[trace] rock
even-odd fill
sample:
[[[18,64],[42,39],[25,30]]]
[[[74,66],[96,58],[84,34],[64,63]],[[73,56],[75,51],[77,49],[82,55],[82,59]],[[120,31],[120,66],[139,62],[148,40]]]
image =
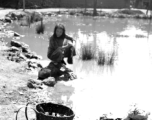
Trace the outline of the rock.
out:
[[[35,89],[38,88],[42,89],[41,85],[37,85],[30,82],[28,82],[27,85],[27,87]]]
[[[10,30],[8,30],[4,29],[4,32],[7,37],[13,37],[14,35],[14,31]]]
[[[136,115],[130,116],[130,119],[132,120],[147,120],[148,118],[148,116],[144,116],[139,114],[140,115]]]
[[[27,52],[23,54],[25,55],[25,57],[29,59],[31,59],[32,54],[28,52]]]
[[[15,40],[11,40],[11,41],[10,45],[13,46],[17,47],[22,49],[22,52],[29,52],[30,50],[29,51],[29,46],[26,44],[22,42],[19,42]]]
[[[22,11],[12,11],[14,12],[10,12],[4,16],[9,17],[13,20],[17,20],[15,19],[21,20],[19,19],[26,15],[26,13]]]
[[[17,52],[9,52],[7,58],[9,60],[14,61],[19,63],[19,62],[27,60],[23,58],[19,55],[21,54]],[[8,50],[7,49],[7,51],[8,51]]]
[[[16,32],[14,32],[14,36],[17,37],[24,37],[24,35],[22,35]]]
[[[12,21],[10,17],[5,17],[5,22],[12,23]]]
[[[28,46],[22,46],[22,52],[26,53],[30,53],[31,52]]]
[[[11,42],[11,46],[20,47],[22,47],[21,43],[17,41],[13,40]]]
[[[38,60],[42,59],[42,56],[38,55],[37,54],[32,52],[33,55],[32,56],[33,59],[40,59]]]
[[[43,80],[49,77],[53,77],[57,80],[59,80],[60,76],[65,76],[63,77],[67,79],[66,80],[62,79],[62,80],[67,81],[70,79],[70,72],[71,72],[73,71],[65,67],[64,66],[64,70],[60,69],[63,68],[63,64],[59,64],[55,65],[54,63],[50,62],[48,66],[44,68],[41,69],[38,73],[38,79]],[[71,79],[74,79],[72,77],[71,75]]]
[[[20,56],[21,59],[26,60],[28,59],[21,53]]]
[[[11,48],[7,51],[14,52],[20,51],[20,49],[16,47],[12,46],[13,47],[9,47]]]
[[[42,85],[42,81],[34,79],[29,79],[28,82],[38,85]]]
[[[14,12],[9,12],[6,16],[7,20],[5,21],[11,22],[11,20],[18,20],[16,19],[20,20],[24,17],[29,17],[29,18],[31,22],[31,23],[39,21],[42,19],[42,14],[38,12],[32,12],[24,11],[26,12],[22,11],[12,11]]]
[[[33,52],[26,51],[26,53],[23,54],[29,59],[42,59],[42,57]],[[23,51],[25,52],[25,50]],[[28,50],[28,49],[27,48],[27,50]]]
[[[56,78],[56,81],[67,81],[77,79],[77,76],[72,72],[68,72],[70,73],[67,73],[63,75]]]
[[[28,61],[28,63],[27,63],[29,68],[34,68],[34,69],[38,67],[37,63],[35,62]]]
[[[38,62],[40,61],[36,61],[35,59],[35,61],[32,59],[31,59],[27,61],[28,68],[32,69],[31,68],[33,69],[40,68],[42,69],[42,65]]]
[[[45,67],[47,68],[42,68],[38,73],[38,78],[39,80],[43,80],[51,76],[51,72],[52,72],[49,68]]]
[[[45,12],[47,13],[42,13],[49,16],[52,16],[52,12]]]
[[[48,85],[46,86],[55,87],[53,86],[57,83],[56,82],[54,77],[50,77],[46,79],[41,82],[46,85]]]

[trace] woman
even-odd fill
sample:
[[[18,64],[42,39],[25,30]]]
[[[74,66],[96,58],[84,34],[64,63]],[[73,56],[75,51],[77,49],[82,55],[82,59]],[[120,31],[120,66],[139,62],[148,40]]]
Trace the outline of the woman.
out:
[[[66,64],[63,59],[65,58],[63,57],[67,57],[68,58],[67,61],[69,64],[73,64],[73,56],[75,56],[76,55],[75,50],[73,46],[69,41],[70,40],[73,44],[74,39],[70,37],[67,34],[66,36],[65,29],[64,25],[60,24],[57,24],[54,29],[54,33],[49,39],[49,44],[47,56],[52,62],[58,64],[58,63],[62,63]]]

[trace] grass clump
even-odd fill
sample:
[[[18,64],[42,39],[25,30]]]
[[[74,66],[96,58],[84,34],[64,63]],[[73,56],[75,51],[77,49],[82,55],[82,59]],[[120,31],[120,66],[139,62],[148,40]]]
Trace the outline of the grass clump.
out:
[[[91,44],[85,44],[87,45],[82,45],[81,48],[81,57],[79,57],[83,60],[91,60],[95,58],[95,50],[94,52],[93,48]]]
[[[104,51],[99,51],[98,53],[98,57],[97,61],[98,65],[104,65],[106,60],[106,57]]]
[[[115,52],[113,51],[108,57],[107,65],[111,66],[114,65],[115,56]]]
[[[36,33],[39,34],[44,34],[45,28],[44,23],[43,25],[43,20],[42,18],[40,25],[39,23],[36,27]]]
[[[140,110],[135,106],[137,105],[134,105],[134,109],[129,111],[129,112],[126,118],[124,119],[127,120],[148,120],[148,115],[149,117],[150,113],[145,113],[145,111]]]
[[[31,12],[33,13],[26,12],[27,16],[26,14],[26,22],[29,26],[30,28],[30,25],[34,23],[42,20],[43,19],[41,14],[40,14],[36,12]]]
[[[114,65],[115,56],[115,52],[113,51],[110,53],[105,53],[105,52],[100,50],[98,53],[97,62],[97,64],[102,66],[106,65],[110,66]]]

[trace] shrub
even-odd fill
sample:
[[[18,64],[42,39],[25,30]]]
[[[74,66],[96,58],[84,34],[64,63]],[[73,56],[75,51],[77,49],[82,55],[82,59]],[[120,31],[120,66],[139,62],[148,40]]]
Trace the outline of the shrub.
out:
[[[84,60],[91,60],[95,58],[95,51],[93,49],[91,44],[85,44],[87,45],[82,45],[81,48],[81,59]]]
[[[114,60],[115,57],[115,52],[114,51],[111,53],[105,53],[104,51],[100,51],[98,52],[97,63],[99,65],[103,65],[101,66],[106,65],[112,66],[114,63],[115,58]]]
[[[115,52],[113,51],[109,56],[108,58],[107,65],[112,66],[114,64]]]
[[[69,15],[75,15],[76,13],[76,11],[72,10],[70,12],[69,10]]]
[[[106,61],[106,57],[104,51],[100,51],[99,50],[98,55],[97,61],[98,65],[104,65]]]
[[[142,113],[139,109],[135,108],[133,109],[135,110],[131,110],[128,114],[127,118],[124,119],[127,120],[147,120],[149,115],[150,115],[150,113],[146,113],[146,115],[142,110]],[[143,113],[145,114],[142,114]]]
[[[40,24],[37,25],[36,29],[36,33],[39,34],[44,34],[45,28],[45,27],[43,23],[43,19]]]

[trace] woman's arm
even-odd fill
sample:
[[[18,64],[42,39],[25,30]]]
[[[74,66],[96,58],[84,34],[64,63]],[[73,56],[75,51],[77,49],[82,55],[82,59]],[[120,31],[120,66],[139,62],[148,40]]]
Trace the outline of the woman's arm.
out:
[[[67,35],[65,35],[65,39],[70,40],[72,42],[75,40],[71,37]]]
[[[50,60],[51,58],[51,56],[55,49],[54,46],[53,37],[50,37],[49,40],[49,44],[47,54],[47,56]]]

